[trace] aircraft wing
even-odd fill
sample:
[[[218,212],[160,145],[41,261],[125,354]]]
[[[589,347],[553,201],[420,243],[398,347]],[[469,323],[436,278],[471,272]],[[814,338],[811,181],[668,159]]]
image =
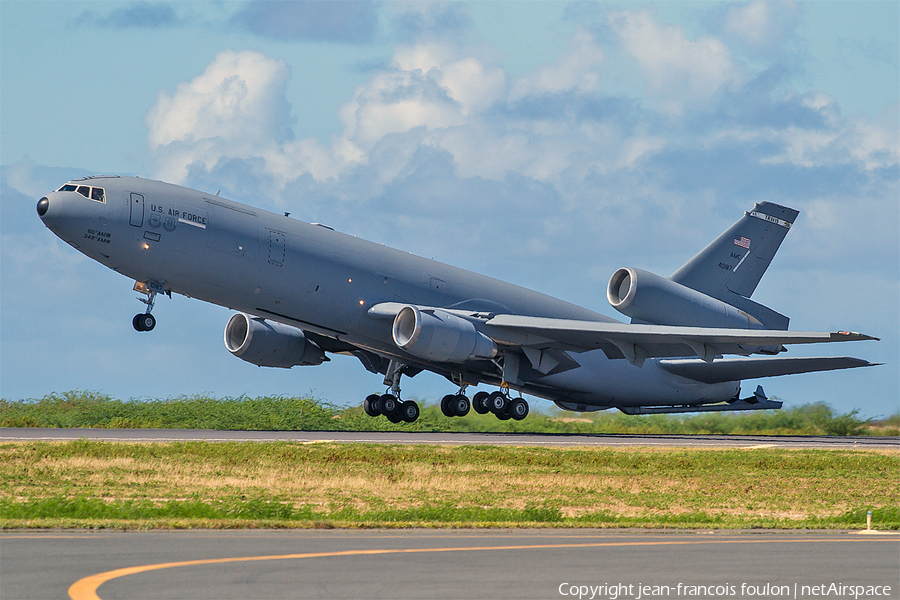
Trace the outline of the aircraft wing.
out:
[[[484,323],[483,329],[496,343],[537,348],[557,348],[578,352],[600,349],[610,358],[625,358],[640,367],[646,358],[695,356],[710,364],[716,356],[727,354],[747,355],[758,352],[776,353],[781,345],[819,343],[878,339],[868,335],[852,332],[795,332],[779,330],[754,330],[686,327],[571,320],[513,315],[495,315]]]

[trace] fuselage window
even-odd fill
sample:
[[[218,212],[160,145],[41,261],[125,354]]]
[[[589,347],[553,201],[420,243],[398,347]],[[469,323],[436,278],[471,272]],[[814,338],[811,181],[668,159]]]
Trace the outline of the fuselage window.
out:
[[[105,203],[106,201],[104,188],[88,186],[77,186],[73,184],[65,184],[56,191],[63,192],[67,192],[76,191],[86,198],[99,202]]]

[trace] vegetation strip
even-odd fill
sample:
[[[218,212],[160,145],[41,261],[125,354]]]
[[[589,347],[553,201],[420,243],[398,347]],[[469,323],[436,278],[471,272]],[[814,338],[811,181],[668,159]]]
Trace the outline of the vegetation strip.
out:
[[[864,528],[869,509],[876,529],[900,529],[900,480],[900,453],[889,451],[748,449],[735,450],[423,446],[271,442],[253,444],[194,442],[147,444],[80,440],[72,442],[9,442],[0,444],[0,526],[7,528],[35,527],[142,528],[328,527],[654,527],[687,528]]]
[[[760,411],[740,414],[708,413],[693,415],[625,415],[616,411],[591,413],[569,413],[554,410],[547,415],[535,410],[523,421],[500,421],[492,415],[478,415],[473,411],[465,417],[449,419],[442,415],[438,406],[423,405],[420,418],[414,423],[392,424],[385,417],[372,418],[365,415],[361,407],[339,407],[319,399],[283,396],[223,398],[200,396],[124,401],[94,392],[73,391],[32,400],[0,400],[0,427],[164,428],[236,430],[307,430],[469,432],[570,433],[815,435],[900,435],[900,414],[880,421],[860,419],[856,410],[839,416],[823,403],[806,404],[775,411]]]

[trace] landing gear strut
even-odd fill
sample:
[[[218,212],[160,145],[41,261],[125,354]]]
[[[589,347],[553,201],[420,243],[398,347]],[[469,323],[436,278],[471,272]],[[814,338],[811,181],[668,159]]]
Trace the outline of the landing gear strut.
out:
[[[135,283],[134,290],[147,296],[147,298],[139,298],[137,299],[147,305],[145,312],[136,314],[133,318],[132,323],[134,329],[139,332],[149,331],[153,330],[156,324],[156,319],[151,313],[157,294],[162,292],[171,297],[171,291],[164,289],[163,285],[154,281]]]
[[[382,395],[374,394],[370,395],[364,400],[363,407],[366,414],[372,417],[383,415],[393,423],[407,422],[411,423],[417,420],[420,414],[419,405],[413,401],[401,401],[400,396],[400,389],[399,384],[402,372],[406,365],[391,360],[387,369],[384,384],[390,386],[390,390]]]

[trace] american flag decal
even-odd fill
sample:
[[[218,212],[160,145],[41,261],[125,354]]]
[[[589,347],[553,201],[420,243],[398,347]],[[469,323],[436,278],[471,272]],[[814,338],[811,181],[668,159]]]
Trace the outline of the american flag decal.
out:
[[[749,249],[751,241],[750,238],[745,237],[741,236],[734,238],[734,245],[747,249]]]

